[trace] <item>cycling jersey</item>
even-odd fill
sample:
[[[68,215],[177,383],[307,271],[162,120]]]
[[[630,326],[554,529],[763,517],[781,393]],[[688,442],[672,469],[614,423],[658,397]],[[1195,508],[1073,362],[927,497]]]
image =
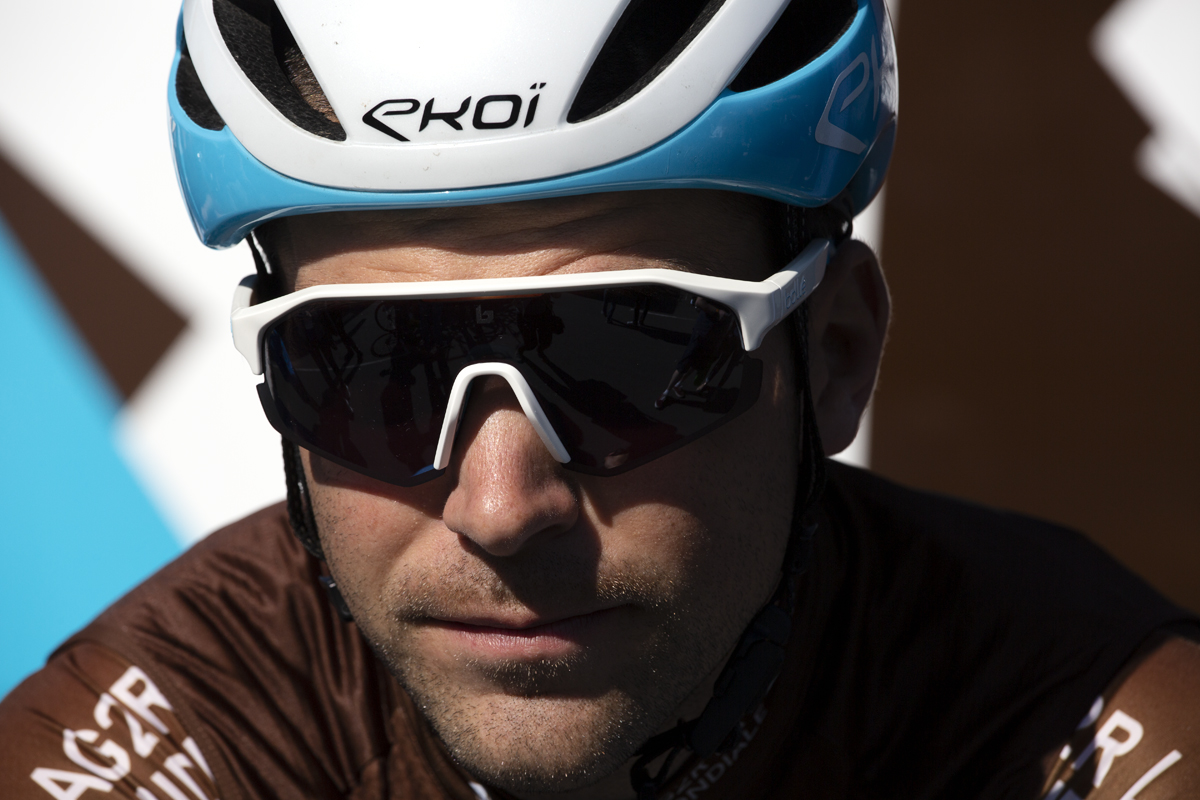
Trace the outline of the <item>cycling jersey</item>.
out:
[[[734,748],[702,761],[685,761],[662,791],[663,798],[1024,798],[1126,800],[1200,796],[1200,647],[1167,631],[1196,622],[1074,532],[1022,517],[902,488],[862,471],[832,463],[810,569],[803,581],[784,671],[760,707],[741,722]],[[452,761],[404,691],[379,663],[353,623],[341,620],[318,582],[322,566],[308,556],[290,532],[283,507],[276,505],[210,536],[106,611],[0,703],[0,798],[247,800],[251,798],[466,799],[505,795],[475,782]]]

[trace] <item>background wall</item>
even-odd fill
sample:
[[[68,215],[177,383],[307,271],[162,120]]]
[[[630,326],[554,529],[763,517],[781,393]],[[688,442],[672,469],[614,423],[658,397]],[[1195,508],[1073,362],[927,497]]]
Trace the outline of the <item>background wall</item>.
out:
[[[57,643],[197,537],[283,496],[278,438],[262,418],[248,367],[230,345],[228,307],[237,279],[254,269],[246,251],[210,252],[196,241],[175,184],[167,133],[164,95],[180,5],[173,0],[54,1],[6,4],[0,36],[0,194],[0,335],[7,345],[0,389],[0,541],[8,558],[0,592],[0,694],[37,666]]]
[[[895,317],[875,405],[872,467],[897,480],[1057,520],[1081,530],[1178,601],[1200,611],[1200,216],[1200,72],[1195,61],[1200,5],[1192,0],[1085,0],[1051,3],[1022,0],[985,4],[938,0],[903,0],[898,41],[902,89],[901,122],[884,226],[885,271],[894,295]]]
[[[1200,197],[1200,122],[1188,116],[1200,86],[1162,90],[1162,74],[1189,81],[1198,70],[1155,63],[1163,53],[1188,53],[1200,33],[1194,0],[1123,0],[1124,18],[1105,39],[1107,0],[1046,6],[1023,0],[990,7],[939,0],[904,0],[899,46],[904,93],[896,163],[886,196],[855,222],[858,233],[881,250],[895,296],[896,316],[873,420],[849,456],[902,481],[1036,513],[1080,527],[1175,598],[1200,609],[1197,479],[1197,291]],[[10,560],[0,591],[0,695],[42,662],[52,647],[196,538],[283,496],[277,437],[261,417],[249,370],[228,341],[228,306],[233,286],[252,266],[244,247],[217,254],[197,244],[175,187],[164,119],[164,93],[179,5],[166,0],[56,1],[7,7],[0,31],[0,155],[0,340],[10,343],[0,394],[0,539]]]

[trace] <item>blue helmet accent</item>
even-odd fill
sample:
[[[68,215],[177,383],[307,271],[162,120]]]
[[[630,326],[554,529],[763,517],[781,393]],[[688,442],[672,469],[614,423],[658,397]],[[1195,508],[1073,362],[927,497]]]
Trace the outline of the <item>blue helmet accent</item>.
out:
[[[182,23],[168,91],[174,159],[181,188],[199,238],[210,248],[232,247],[264,221],[284,216],[329,211],[468,205],[622,190],[658,188],[715,188],[749,193],[800,206],[815,207],[838,201],[850,215],[862,210],[881,187],[894,143],[898,96],[894,43],[883,0],[861,0],[851,25],[830,48],[797,71],[765,86],[743,92],[724,91],[696,118],[668,138],[632,156],[588,170],[540,180],[455,190],[394,192],[333,188],[296,180],[270,168],[251,155],[227,127],[214,131],[200,126],[180,107],[175,86],[181,56]]]

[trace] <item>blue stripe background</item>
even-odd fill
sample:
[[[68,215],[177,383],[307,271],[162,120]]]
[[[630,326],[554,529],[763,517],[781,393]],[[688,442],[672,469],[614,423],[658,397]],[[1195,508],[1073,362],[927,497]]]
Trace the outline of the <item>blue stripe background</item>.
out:
[[[181,551],[179,545],[114,446],[114,427],[120,399],[0,218],[0,342],[4,343],[0,398],[0,606],[0,697],[41,664],[55,646],[129,589]]]

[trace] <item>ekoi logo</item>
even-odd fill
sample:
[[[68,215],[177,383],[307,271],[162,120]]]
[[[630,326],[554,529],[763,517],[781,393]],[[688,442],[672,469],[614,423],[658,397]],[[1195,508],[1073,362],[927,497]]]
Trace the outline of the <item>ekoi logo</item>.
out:
[[[475,101],[473,114],[467,118],[474,97],[468,96],[455,107],[451,102],[441,106],[436,96],[422,102],[415,98],[389,99],[377,104],[362,117],[363,123],[403,143],[411,141],[410,137],[419,137],[431,124],[441,123],[457,131],[463,131],[465,122],[476,130],[499,130],[511,128],[517,124],[525,110],[522,127],[528,127],[535,118],[540,94],[535,94],[527,100],[519,94],[486,95]],[[545,82],[531,84],[530,90],[536,92],[545,87]],[[443,127],[439,132],[446,133]]]
[[[874,77],[874,87],[871,120],[875,118],[879,107],[881,86],[880,60],[876,52],[876,42],[873,36],[869,52],[861,52],[836,78],[815,131],[815,138],[818,143],[850,152],[856,155],[860,154],[867,148],[867,144],[843,128],[831,122],[830,116],[843,85],[854,87],[845,94],[836,113],[841,114],[847,111],[863,94]],[[857,82],[846,83],[851,76],[856,76]],[[865,109],[859,114],[865,115]],[[861,76],[855,75],[861,71]]]

